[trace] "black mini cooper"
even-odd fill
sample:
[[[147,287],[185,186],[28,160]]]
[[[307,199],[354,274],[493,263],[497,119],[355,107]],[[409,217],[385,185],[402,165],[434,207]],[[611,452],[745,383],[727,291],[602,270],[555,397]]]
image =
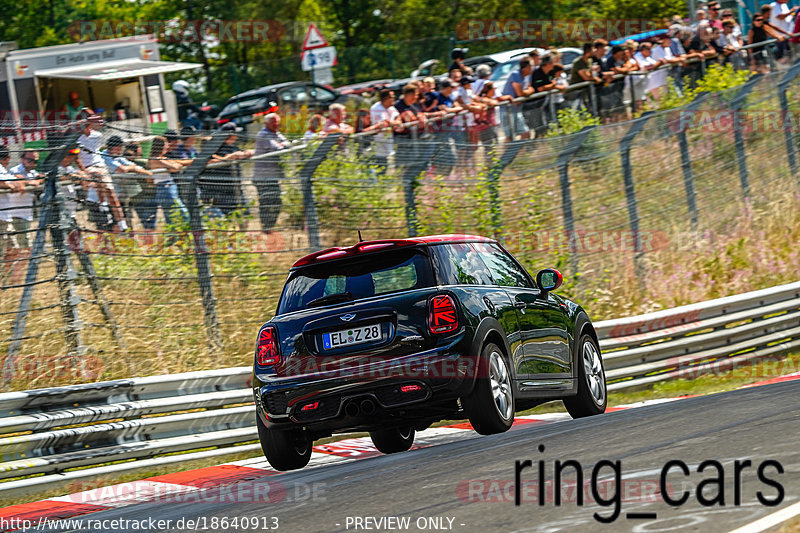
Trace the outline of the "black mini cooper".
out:
[[[563,281],[557,269],[543,269],[534,278],[494,239],[465,235],[445,235],[391,240],[362,241],[353,246],[329,248],[299,259],[291,269],[274,317],[261,327],[256,342],[253,385],[257,412],[256,421],[263,450],[270,464],[279,471],[303,468],[310,458],[313,441],[340,431],[368,431],[376,448],[386,454],[410,449],[416,432],[439,420],[466,418],[481,435],[503,432],[511,427],[515,412],[560,398],[573,418],[603,413],[606,406],[606,383],[597,336],[586,312],[578,304],[552,293]]]

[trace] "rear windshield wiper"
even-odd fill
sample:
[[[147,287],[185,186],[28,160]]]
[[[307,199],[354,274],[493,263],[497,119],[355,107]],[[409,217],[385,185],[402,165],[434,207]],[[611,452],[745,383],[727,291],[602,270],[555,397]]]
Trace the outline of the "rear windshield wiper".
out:
[[[328,295],[315,299],[311,301],[306,304],[307,307],[312,307],[354,300],[354,297],[352,293],[347,291],[345,292],[332,294]]]

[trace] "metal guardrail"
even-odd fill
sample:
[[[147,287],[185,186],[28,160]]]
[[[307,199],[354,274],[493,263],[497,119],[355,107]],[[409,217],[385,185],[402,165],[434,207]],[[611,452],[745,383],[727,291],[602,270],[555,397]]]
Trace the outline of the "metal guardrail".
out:
[[[250,383],[251,367],[234,368],[139,378],[0,394],[0,500],[79,480],[239,452],[258,450]],[[604,355],[609,390],[617,391],[682,377],[687,377],[731,367],[800,347],[800,282],[795,283],[632,317],[599,322],[595,325]]]

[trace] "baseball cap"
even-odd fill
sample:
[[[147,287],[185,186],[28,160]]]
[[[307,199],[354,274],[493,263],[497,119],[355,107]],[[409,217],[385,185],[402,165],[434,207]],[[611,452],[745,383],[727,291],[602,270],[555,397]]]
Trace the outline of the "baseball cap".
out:
[[[468,48],[454,48],[451,52],[451,58],[454,59],[467,57],[466,56],[469,50]]]
[[[467,85],[473,83],[474,83],[475,79],[474,77],[470,76],[463,76],[460,81],[460,85]]]
[[[168,129],[164,132],[163,136],[169,141],[172,141],[179,140],[179,137],[177,132],[173,129]]]
[[[112,135],[108,140],[106,144],[108,148],[125,145],[124,144],[122,138],[116,135]]]
[[[186,126],[184,127],[183,127],[180,133],[181,137],[183,138],[195,136],[197,133],[197,129],[191,126]]]
[[[243,129],[235,124],[235,123],[231,121],[222,125],[220,128],[221,131],[237,132],[241,132]]]

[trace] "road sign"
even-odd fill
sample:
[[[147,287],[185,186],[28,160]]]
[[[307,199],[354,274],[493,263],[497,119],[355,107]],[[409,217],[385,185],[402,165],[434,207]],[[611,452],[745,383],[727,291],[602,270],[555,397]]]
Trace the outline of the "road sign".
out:
[[[328,43],[313,23],[311,23],[305,36],[302,48],[303,51],[320,48],[327,47]]]
[[[321,68],[319,69],[314,69],[312,72],[313,77],[312,81],[320,85],[329,85],[333,84],[334,80],[332,70],[331,68]]]
[[[302,71],[310,71],[318,69],[334,67],[337,63],[336,50],[334,46],[327,46],[329,47],[320,48],[303,52],[301,62]]]

